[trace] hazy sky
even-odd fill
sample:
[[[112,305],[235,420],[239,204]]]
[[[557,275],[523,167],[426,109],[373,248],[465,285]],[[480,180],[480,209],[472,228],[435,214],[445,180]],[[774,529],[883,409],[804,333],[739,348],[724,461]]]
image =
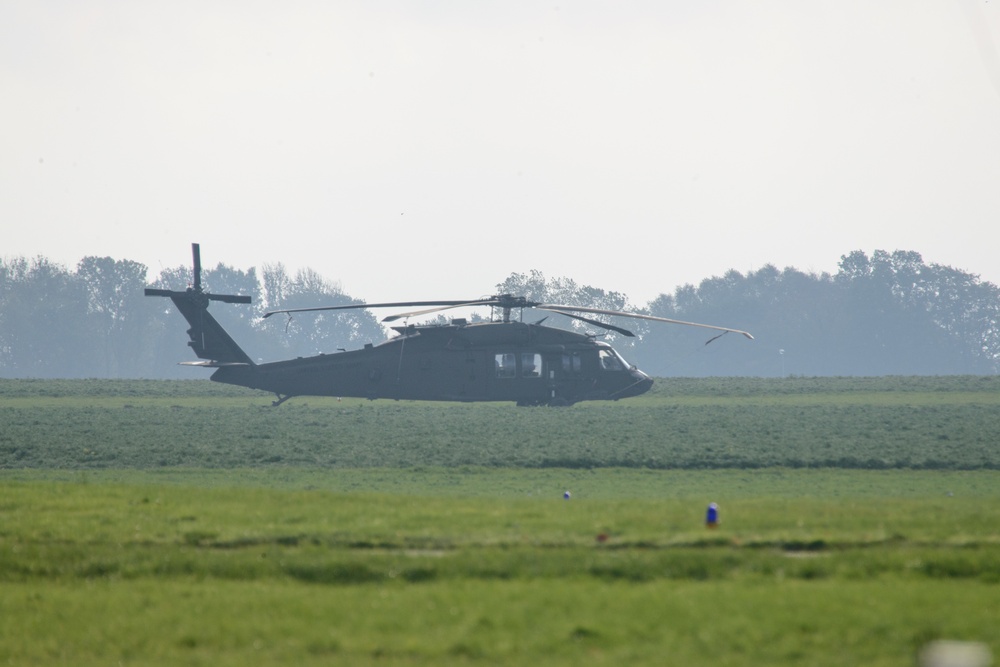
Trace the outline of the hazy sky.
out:
[[[840,256],[854,250],[916,250],[926,262],[947,264],[1000,284],[1000,0],[926,0],[573,2],[363,1],[278,2],[4,0],[0,5],[0,257],[43,255],[72,267],[86,254],[141,260],[152,272],[190,262],[190,242],[199,241],[205,265],[312,267],[356,298],[379,300],[466,298],[487,294],[510,273],[534,270],[627,294],[635,305],[730,269],[747,272],[768,264],[835,273]]]

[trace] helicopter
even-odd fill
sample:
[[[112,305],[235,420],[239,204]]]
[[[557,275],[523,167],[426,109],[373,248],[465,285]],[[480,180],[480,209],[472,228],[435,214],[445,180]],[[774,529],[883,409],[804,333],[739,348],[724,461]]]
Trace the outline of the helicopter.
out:
[[[503,294],[468,300],[414,301],[358,304],[270,310],[264,316],[350,309],[402,308],[417,309],[384,317],[383,322],[405,321],[390,328],[399,335],[379,344],[366,343],[362,349],[256,364],[207,310],[211,301],[249,305],[250,296],[211,294],[201,286],[200,244],[192,243],[193,285],[182,291],[146,287],[145,296],[169,297],[189,324],[189,345],[200,360],[180,364],[215,369],[210,380],[270,392],[276,396],[275,407],[294,397],[317,396],[462,402],[505,401],[521,406],[568,406],[582,401],[617,400],[641,395],[653,387],[653,378],[627,362],[611,345],[594,334],[583,334],[537,323],[523,322],[523,310],[530,308],[557,313],[631,338],[633,332],[587,315],[617,316],[703,328],[742,335],[752,340],[752,334],[741,330],[622,311],[538,302],[517,295]],[[488,321],[451,320],[448,324],[406,324],[406,319],[450,309],[489,306],[492,314]]]

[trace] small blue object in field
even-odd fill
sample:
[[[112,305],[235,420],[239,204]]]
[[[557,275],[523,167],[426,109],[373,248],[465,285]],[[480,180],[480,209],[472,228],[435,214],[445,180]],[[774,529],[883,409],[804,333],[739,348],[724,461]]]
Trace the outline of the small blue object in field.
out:
[[[568,490],[564,492],[563,497],[565,500],[569,500],[571,498],[571,494]]]
[[[706,526],[710,528],[714,528],[718,526],[719,522],[718,503],[713,502],[709,504],[706,515]]]

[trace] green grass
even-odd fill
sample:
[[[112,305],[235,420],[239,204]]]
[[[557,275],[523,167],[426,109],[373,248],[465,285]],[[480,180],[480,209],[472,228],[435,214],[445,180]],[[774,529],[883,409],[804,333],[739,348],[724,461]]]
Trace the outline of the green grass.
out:
[[[269,467],[346,468],[436,466],[444,467],[714,469],[721,468],[1000,469],[1000,452],[994,436],[1000,432],[1000,378],[759,379],[663,380],[649,395],[617,403],[585,403],[565,409],[518,409],[508,404],[452,404],[300,398],[273,409],[264,394],[202,382],[87,381],[0,381],[0,468],[80,469],[189,467],[206,468]]]
[[[912,665],[919,646],[937,637],[992,637],[996,627],[996,589],[971,582],[933,582],[917,587],[900,587],[892,582],[786,581],[746,586],[722,582],[656,582],[642,585],[586,580],[567,587],[560,582],[472,581],[457,586],[441,583],[367,584],[334,588],[281,581],[256,584],[188,580],[57,584],[40,592],[27,585],[5,586],[0,608],[4,616],[0,656],[16,664],[269,665],[461,665],[528,664],[551,665],[607,664],[816,665]]]
[[[1000,619],[1000,473],[895,471],[748,471],[534,470],[367,470],[353,471],[284,470],[280,479],[258,470],[233,471],[8,471],[0,475],[0,614],[0,660],[21,663],[124,664],[322,664],[334,659],[349,664],[537,664],[604,663],[661,664],[665,654],[684,664],[910,664],[917,647],[934,638],[980,640],[1000,651],[994,630]],[[707,500],[720,502],[723,525],[714,531],[701,525]],[[367,491],[341,489],[351,477]]]
[[[998,386],[995,378],[788,379],[777,381],[725,380],[671,382],[639,400],[555,410],[497,406],[300,399],[272,410],[260,394],[205,383],[0,381],[0,664],[133,665],[590,665],[912,665],[918,648],[935,639],[979,640],[1000,653],[1000,454],[996,445]],[[703,526],[706,505],[718,501],[723,524],[715,530]]]

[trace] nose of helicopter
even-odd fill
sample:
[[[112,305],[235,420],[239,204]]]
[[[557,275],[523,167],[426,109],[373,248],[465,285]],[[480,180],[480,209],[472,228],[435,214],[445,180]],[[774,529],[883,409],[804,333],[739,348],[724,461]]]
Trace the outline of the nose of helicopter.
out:
[[[637,396],[647,392],[652,388],[654,382],[652,378],[642,371],[633,367],[630,371],[633,382],[629,388],[623,394],[623,396]]]

